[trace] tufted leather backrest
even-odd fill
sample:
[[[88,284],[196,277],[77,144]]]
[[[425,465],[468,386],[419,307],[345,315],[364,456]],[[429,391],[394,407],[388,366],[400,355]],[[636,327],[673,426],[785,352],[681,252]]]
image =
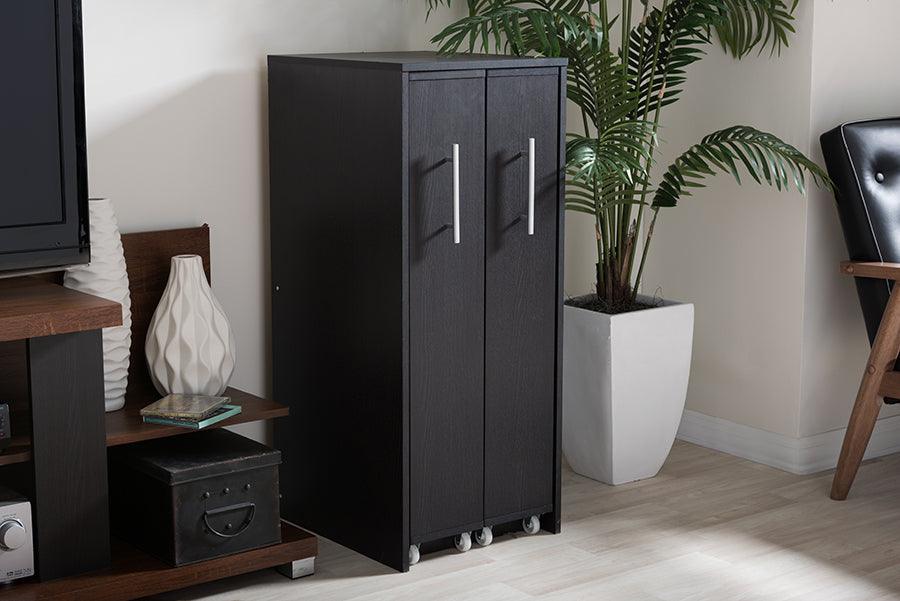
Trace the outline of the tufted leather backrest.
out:
[[[850,260],[900,262],[900,117],[844,124],[822,135],[821,143],[829,174],[834,183],[838,209]],[[856,284],[870,340],[873,341],[890,294],[890,283],[884,280],[856,278]]]

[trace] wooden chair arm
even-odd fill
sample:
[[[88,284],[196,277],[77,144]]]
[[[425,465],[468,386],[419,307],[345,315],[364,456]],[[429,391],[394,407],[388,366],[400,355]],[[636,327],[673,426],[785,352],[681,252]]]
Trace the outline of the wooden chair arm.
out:
[[[900,263],[872,262],[864,262],[846,261],[841,263],[841,271],[843,274],[860,277],[893,280],[900,280]]]

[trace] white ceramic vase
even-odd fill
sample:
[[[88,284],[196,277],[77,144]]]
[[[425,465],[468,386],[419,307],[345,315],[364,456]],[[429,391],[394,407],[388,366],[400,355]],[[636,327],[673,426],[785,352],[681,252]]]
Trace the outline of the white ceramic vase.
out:
[[[163,395],[171,393],[221,395],[227,387],[235,366],[235,342],[229,322],[220,304],[213,295],[205,274],[201,258],[196,255],[172,256],[170,273],[167,285],[149,326],[145,347],[145,352],[152,381],[158,392]]]
[[[572,469],[577,473],[608,484],[622,484],[652,477],[658,473],[671,450],[685,406],[691,363],[694,315],[694,305],[664,301],[660,307],[612,316],[566,305],[564,316],[563,451]]]
[[[63,285],[69,288],[118,302],[122,307],[122,326],[102,329],[105,399],[106,412],[118,410],[124,406],[130,359],[131,331],[131,304],[128,278],[121,238],[113,205],[109,199],[90,199],[89,204],[91,254],[91,264],[66,269]]]

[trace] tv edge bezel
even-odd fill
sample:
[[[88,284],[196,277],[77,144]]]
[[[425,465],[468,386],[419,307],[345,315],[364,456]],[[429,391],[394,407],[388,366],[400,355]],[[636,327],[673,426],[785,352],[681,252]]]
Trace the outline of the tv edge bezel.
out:
[[[64,218],[60,223],[11,227],[0,229],[0,272],[55,268],[88,263],[90,259],[84,84],[82,21],[81,0],[42,0],[54,2],[56,12],[57,68],[58,88],[61,179],[64,205]]]

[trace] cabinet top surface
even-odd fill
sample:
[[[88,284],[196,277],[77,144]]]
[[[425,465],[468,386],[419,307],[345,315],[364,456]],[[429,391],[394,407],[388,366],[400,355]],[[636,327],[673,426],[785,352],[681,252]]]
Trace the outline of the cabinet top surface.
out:
[[[504,55],[470,54],[443,55],[435,52],[393,52],[347,53],[291,55],[269,55],[269,62],[302,62],[314,64],[393,70],[406,72],[475,69],[526,68],[539,67],[553,67],[564,66],[568,63],[566,58],[522,57]]]
[[[0,342],[94,330],[121,325],[122,321],[121,307],[118,303],[72,290],[43,279],[32,277],[0,279]]]

